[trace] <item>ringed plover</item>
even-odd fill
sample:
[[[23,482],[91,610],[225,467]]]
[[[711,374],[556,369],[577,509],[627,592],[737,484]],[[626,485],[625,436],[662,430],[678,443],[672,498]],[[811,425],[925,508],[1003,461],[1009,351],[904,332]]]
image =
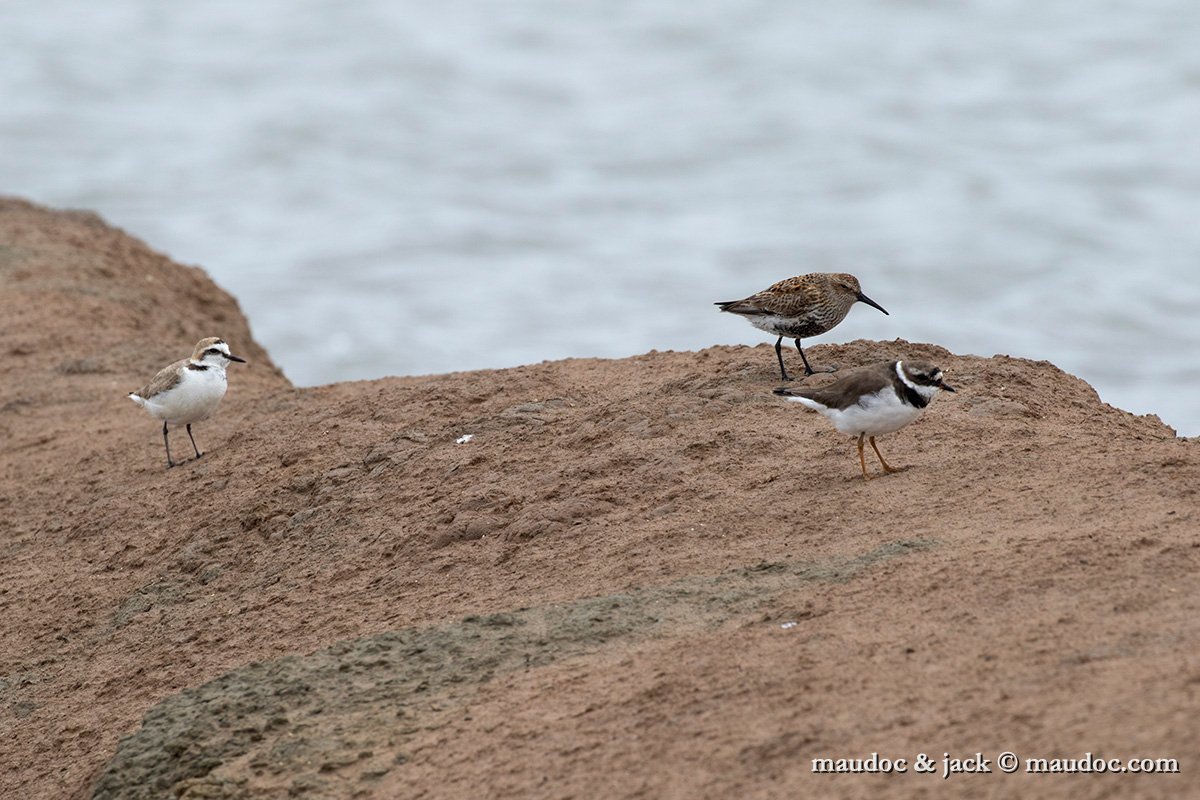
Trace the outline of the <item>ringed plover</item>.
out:
[[[176,465],[170,455],[168,424],[184,424],[197,457],[203,457],[192,436],[191,424],[209,418],[215,411],[227,389],[226,367],[231,362],[245,363],[245,359],[232,355],[225,341],[214,336],[198,341],[190,358],[178,361],[162,369],[145,387],[127,396],[153,416],[163,420],[163,434],[169,468]]]
[[[870,479],[865,466],[864,437],[868,438],[886,474],[898,471],[885,461],[875,442],[875,437],[897,431],[919,418],[924,410],[941,390],[955,392],[953,388],[944,382],[942,370],[926,361],[898,361],[885,362],[855,370],[833,383],[823,387],[810,389],[782,387],[774,390],[775,394],[799,403],[826,416],[840,432],[858,436],[857,448],[864,479]]]

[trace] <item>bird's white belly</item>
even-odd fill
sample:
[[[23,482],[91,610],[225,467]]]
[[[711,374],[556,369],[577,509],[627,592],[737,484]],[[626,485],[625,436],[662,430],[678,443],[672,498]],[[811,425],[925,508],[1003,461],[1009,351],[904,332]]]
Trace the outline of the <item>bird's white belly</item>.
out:
[[[182,381],[174,387],[144,402],[145,407],[156,417],[173,424],[189,424],[206,419],[216,410],[227,389],[226,377],[222,371],[211,368],[203,371],[187,370]]]
[[[782,335],[787,336],[787,330],[790,326],[794,326],[797,321],[793,318],[786,318],[778,316],[764,315],[757,315],[744,317],[755,327],[776,336]]]
[[[900,400],[891,387],[878,393],[865,396],[860,402],[845,409],[820,409],[822,413],[830,419],[838,430],[846,434],[857,435],[877,436],[897,431],[919,418],[923,410]]]

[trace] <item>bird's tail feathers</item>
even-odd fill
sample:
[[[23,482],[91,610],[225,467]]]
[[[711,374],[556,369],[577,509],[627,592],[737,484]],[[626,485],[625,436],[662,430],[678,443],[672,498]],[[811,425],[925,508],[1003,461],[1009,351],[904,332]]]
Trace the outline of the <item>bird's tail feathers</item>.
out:
[[[747,302],[744,300],[727,301],[723,301],[715,303],[721,311],[744,315],[760,315],[765,312],[756,305]]]
[[[782,397],[790,401],[800,403],[808,409],[815,411],[822,407],[818,402],[802,394],[801,390],[793,389],[786,387],[780,387],[773,390],[774,394]]]

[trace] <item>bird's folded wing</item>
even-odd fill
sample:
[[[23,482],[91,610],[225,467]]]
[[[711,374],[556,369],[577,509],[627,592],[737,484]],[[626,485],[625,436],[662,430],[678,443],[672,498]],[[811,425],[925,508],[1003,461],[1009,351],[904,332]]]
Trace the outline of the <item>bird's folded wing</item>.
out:
[[[182,378],[182,367],[187,363],[188,359],[182,359],[160,370],[146,386],[134,393],[144,399],[149,399],[176,386]]]
[[[829,408],[843,410],[857,403],[862,396],[875,393],[891,385],[891,379],[877,370],[861,370],[849,374],[830,385],[813,389],[793,390],[793,394],[809,398]]]

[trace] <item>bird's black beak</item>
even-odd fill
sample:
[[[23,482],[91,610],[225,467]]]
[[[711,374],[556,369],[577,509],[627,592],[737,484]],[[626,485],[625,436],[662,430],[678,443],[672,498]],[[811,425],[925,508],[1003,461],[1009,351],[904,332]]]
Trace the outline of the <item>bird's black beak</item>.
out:
[[[941,389],[950,392],[957,392],[954,388],[942,381],[938,381],[937,386]]]
[[[891,315],[883,307],[862,293],[860,291],[856,296],[857,300],[876,308],[886,315]]]
[[[246,360],[240,357],[230,354],[225,357],[230,361],[242,363],[246,363]]]

